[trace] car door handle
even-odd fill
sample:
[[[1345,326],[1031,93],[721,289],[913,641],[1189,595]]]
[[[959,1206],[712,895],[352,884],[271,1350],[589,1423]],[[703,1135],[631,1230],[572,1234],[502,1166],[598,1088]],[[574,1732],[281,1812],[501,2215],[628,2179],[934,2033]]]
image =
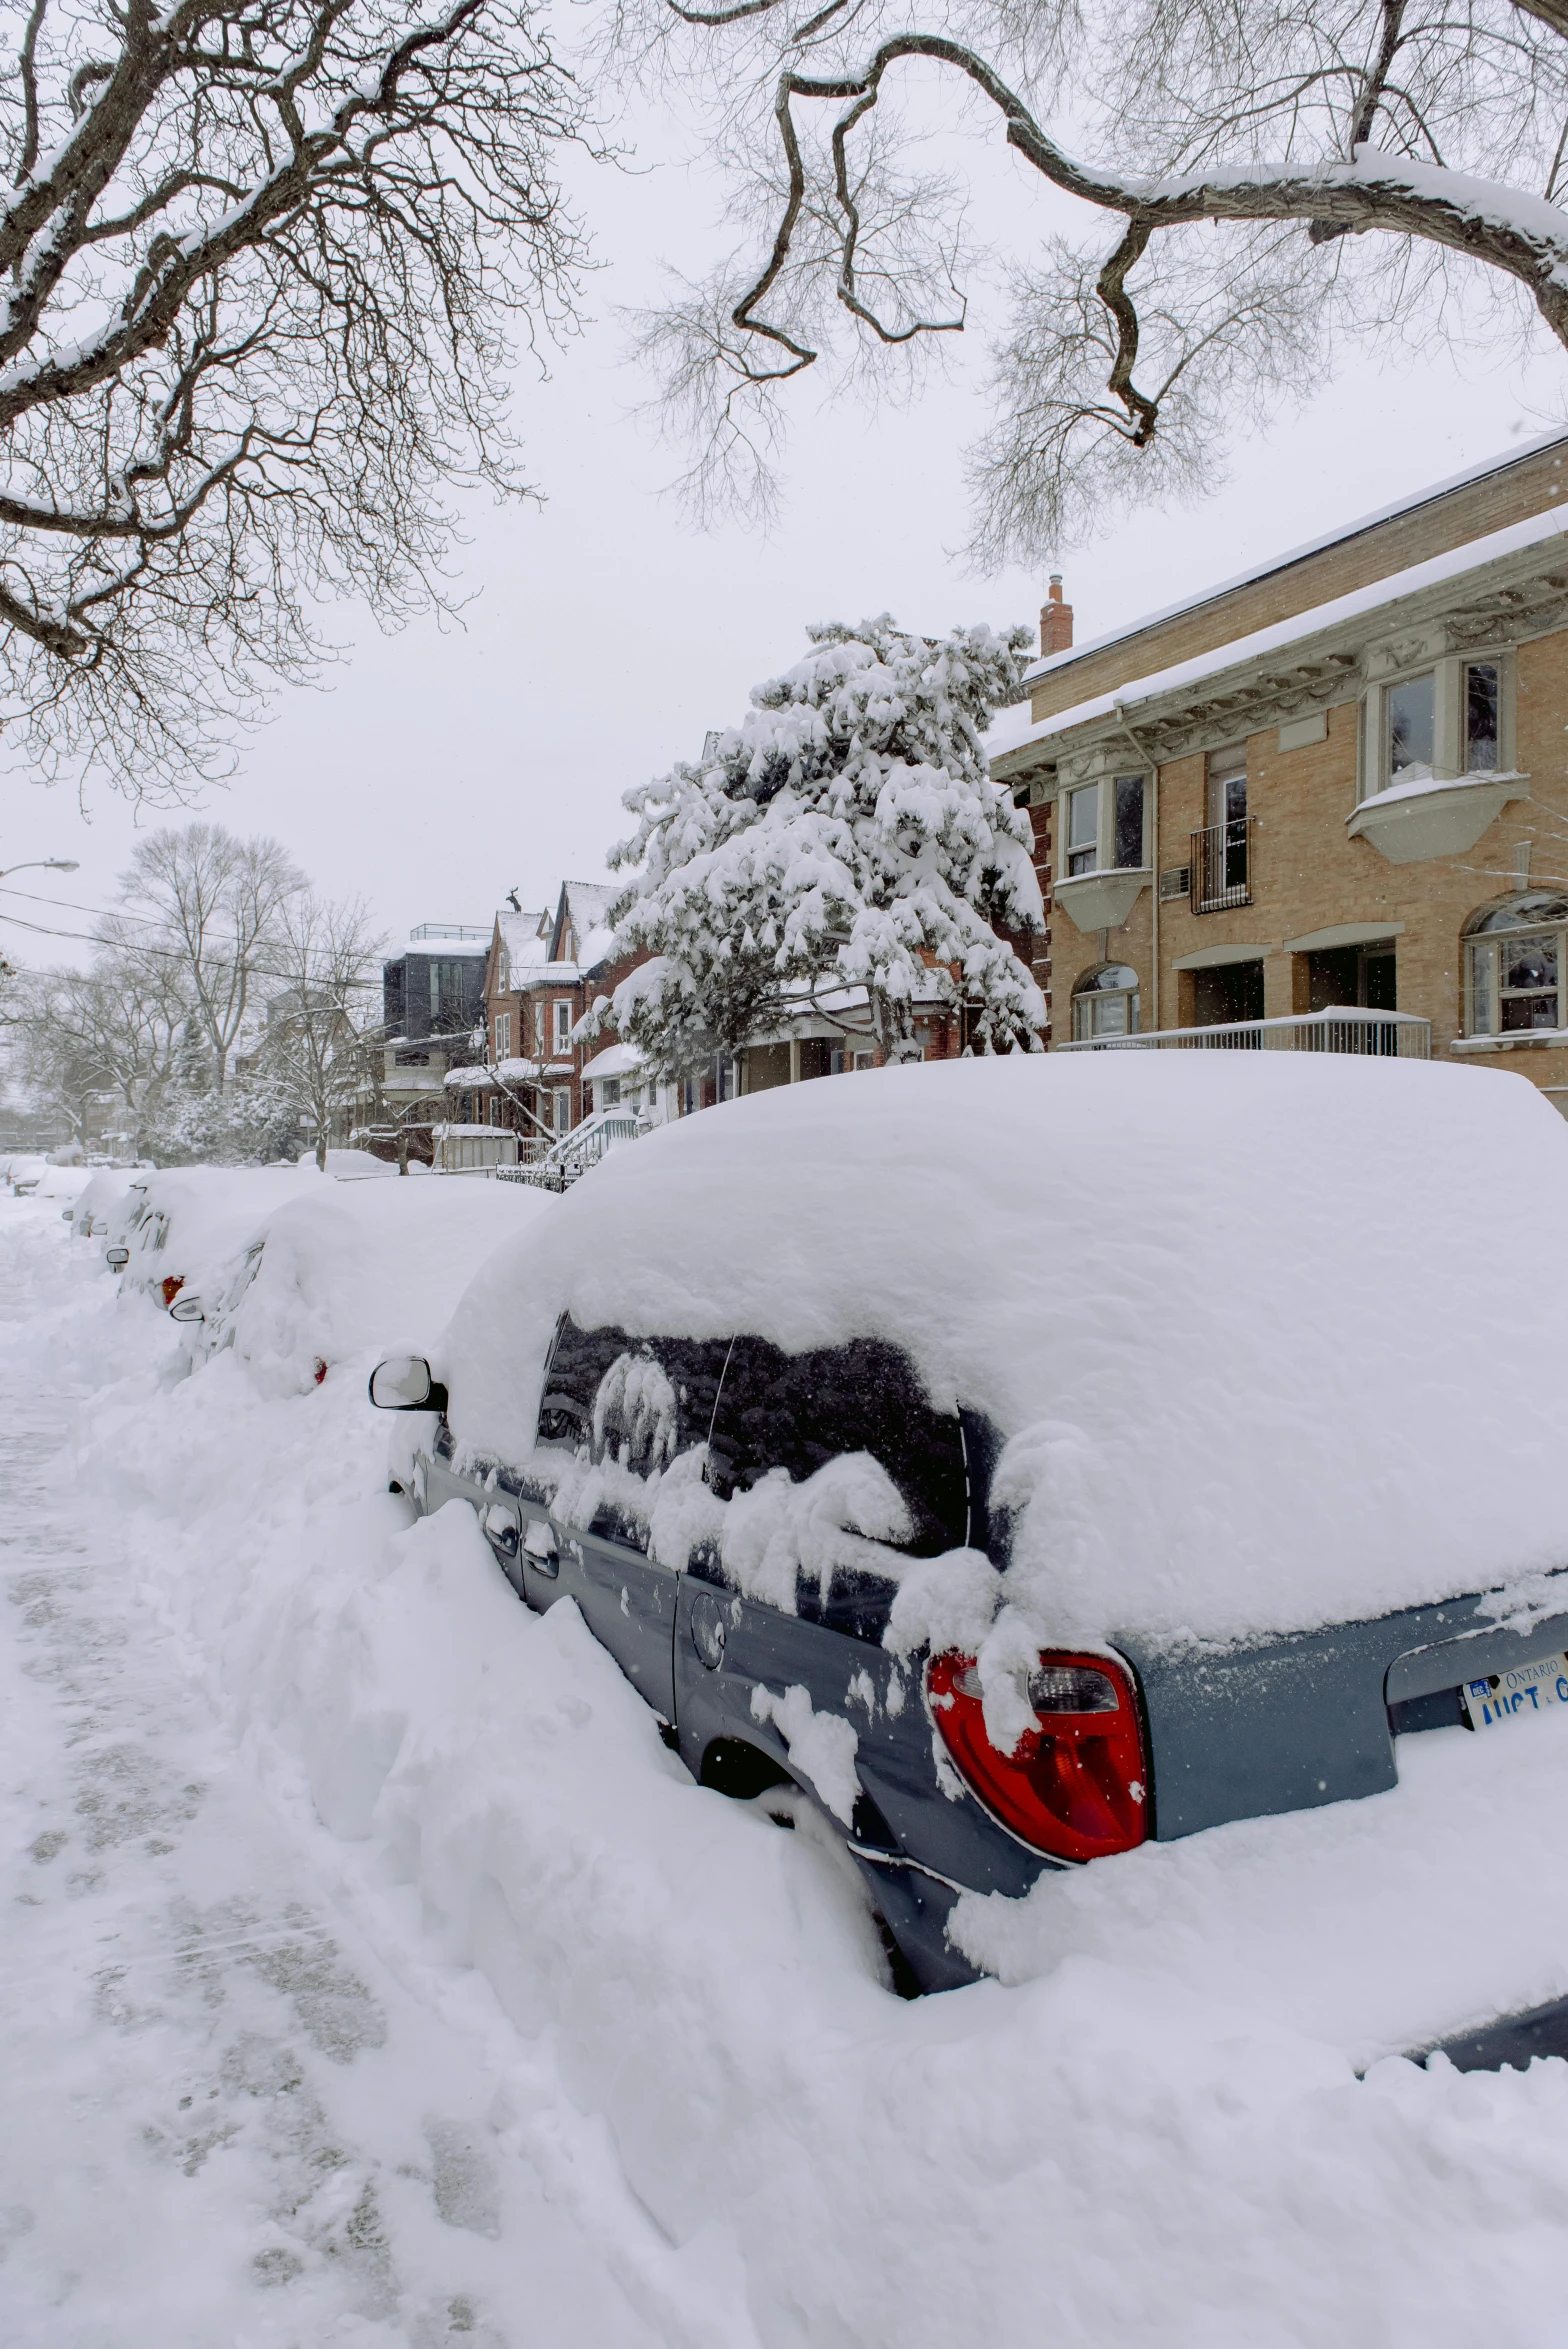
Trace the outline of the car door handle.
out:
[[[535,1518],[529,1521],[523,1536],[523,1550],[537,1571],[551,1577],[558,1575],[559,1569],[558,1545],[554,1529],[546,1520]]]

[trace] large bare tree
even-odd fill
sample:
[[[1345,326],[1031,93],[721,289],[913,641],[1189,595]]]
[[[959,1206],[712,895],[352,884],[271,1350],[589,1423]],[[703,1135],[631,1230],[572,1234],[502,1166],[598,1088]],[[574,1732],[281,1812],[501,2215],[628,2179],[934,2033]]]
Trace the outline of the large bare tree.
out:
[[[306,878],[277,841],[262,836],[241,840],[221,826],[197,821],[177,830],[161,831],[138,842],[120,890],[125,911],[100,922],[98,934],[119,968],[164,971],[185,1001],[187,1035],[202,1050],[212,1091],[221,1095],[227,1086],[232,1055],[257,1017],[270,984],[294,979],[299,958],[290,950],[297,908],[308,892]]]
[[[47,1107],[64,1116],[75,1139],[91,1140],[105,1133],[141,1149],[178,1064],[189,1009],[170,960],[143,954],[123,955],[111,947],[97,957],[91,970],[23,971],[0,997],[0,1042],[23,1094],[35,1108]]]
[[[579,239],[557,193],[553,158],[581,120],[575,86],[553,59],[531,0],[446,0],[426,16],[394,0],[0,0],[0,41],[10,26],[0,100],[0,722],[36,770],[99,765],[132,792],[184,787],[221,768],[235,722],[255,714],[271,681],[309,672],[315,652],[309,605],[319,595],[359,593],[387,623],[440,596],[450,491],[467,481],[512,493],[522,486],[504,417],[514,327],[526,334],[570,303]]]
[[[1028,558],[1083,531],[1108,501],[1167,495],[1212,479],[1232,433],[1326,375],[1342,338],[1481,329],[1504,357],[1532,334],[1568,350],[1568,6],[1552,0],[957,0],[623,0],[615,22],[621,55],[707,86],[711,156],[726,175],[743,238],[728,261],[647,322],[674,415],[696,443],[688,486],[699,508],[767,503],[786,386],[809,369],[904,374],[966,325],[984,264],[966,240],[976,132],[1011,151],[1014,182],[1001,193],[1012,323],[996,336],[996,421],[973,459],[977,546],[988,559]]]
[[[317,1167],[325,1172],[328,1147],[353,1100],[360,1071],[362,1039],[379,976],[378,957],[384,941],[373,929],[362,901],[330,901],[305,890],[284,904],[268,956],[269,971],[287,974],[285,983],[267,994],[265,1031],[258,1059],[261,1067],[305,1117],[314,1133]]]

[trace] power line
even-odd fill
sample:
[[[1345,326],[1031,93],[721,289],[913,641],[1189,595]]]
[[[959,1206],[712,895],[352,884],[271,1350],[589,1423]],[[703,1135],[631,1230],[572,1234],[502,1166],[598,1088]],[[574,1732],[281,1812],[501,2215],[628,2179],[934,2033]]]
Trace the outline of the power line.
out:
[[[0,909],[0,920],[36,935],[91,943],[103,950],[110,950],[115,942],[105,940],[95,934],[44,926]],[[278,979],[287,985],[314,983],[308,970],[279,970],[258,962],[247,966],[255,977]],[[149,943],[137,943],[128,950],[135,953],[189,965],[190,957],[184,950],[154,946]],[[378,983],[373,977],[340,979],[336,982],[346,988],[372,990]],[[46,904],[57,901],[34,900]]]

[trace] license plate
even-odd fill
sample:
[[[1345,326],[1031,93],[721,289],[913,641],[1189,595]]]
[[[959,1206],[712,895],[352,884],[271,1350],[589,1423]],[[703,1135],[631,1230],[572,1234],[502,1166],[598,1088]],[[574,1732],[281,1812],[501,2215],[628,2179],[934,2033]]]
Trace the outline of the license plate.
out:
[[[1503,1673],[1464,1682],[1461,1693],[1471,1727],[1479,1729],[1568,1703],[1568,1653],[1559,1653],[1511,1668]]]

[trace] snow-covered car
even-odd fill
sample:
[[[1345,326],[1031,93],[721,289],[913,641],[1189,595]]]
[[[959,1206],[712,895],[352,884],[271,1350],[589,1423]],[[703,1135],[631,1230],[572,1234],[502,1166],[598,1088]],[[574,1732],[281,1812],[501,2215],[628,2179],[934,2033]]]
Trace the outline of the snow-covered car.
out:
[[[180,1324],[193,1362],[234,1344],[266,1384],[288,1391],[319,1383],[332,1363],[386,1336],[389,1313],[397,1329],[438,1329],[484,1257],[554,1201],[507,1186],[401,1181],[363,1178],[359,1152],[331,1152],[325,1179],[310,1158],[296,1166],[253,1169],[192,1168],[139,1175],[108,1215],[107,1260],[129,1290],[144,1292]]]
[[[1517,1739],[1525,1773],[1531,1714],[1568,1699],[1568,1465],[1556,1364],[1568,1315],[1568,1130],[1527,1081],[1494,1073],[1366,1058],[1152,1054],[976,1060],[777,1090],[680,1122],[611,1157],[474,1284],[434,1356],[384,1362],[371,1400],[413,1413],[397,1474],[423,1512],[467,1500],[515,1589],[535,1609],[571,1599],[656,1712],[699,1781],[747,1797],[789,1780],[842,1836],[915,1983],[931,1989],[974,1977],[946,1928],[962,1891],[1022,1896],[1046,1873],[1117,1864],[1140,1846],[1396,1791],[1410,1741]],[[1442,2022],[1465,2061],[1568,2041],[1568,2002],[1477,2037],[1528,1993],[1500,1966]],[[1443,1913],[1463,1891],[1418,1853],[1411,1863]]]
[[[62,1218],[71,1225],[73,1237],[81,1239],[98,1238],[106,1240],[135,1176],[131,1167],[99,1166],[91,1171],[83,1188],[70,1206],[62,1211]]]

